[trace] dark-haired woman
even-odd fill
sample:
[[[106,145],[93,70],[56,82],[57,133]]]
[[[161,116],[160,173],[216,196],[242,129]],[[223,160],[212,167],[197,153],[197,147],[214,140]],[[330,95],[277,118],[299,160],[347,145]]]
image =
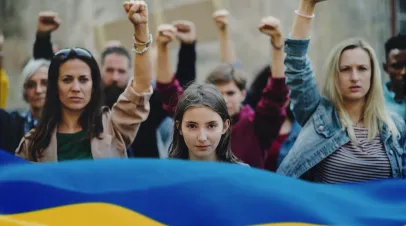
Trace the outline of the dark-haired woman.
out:
[[[151,65],[148,49],[152,41],[148,28],[148,10],[145,2],[141,1],[124,2],[125,10],[134,27],[134,46],[135,58],[134,77],[111,110],[101,108],[102,98],[100,70],[95,59],[87,50],[79,48],[61,50],[55,54],[50,64],[47,95],[42,116],[37,128],[24,137],[16,151],[16,154],[31,161],[40,162],[51,162],[69,160],[106,158],[113,157],[127,157],[126,149],[134,140],[141,122],[145,120],[149,113],[149,99],[152,93],[151,80]]]

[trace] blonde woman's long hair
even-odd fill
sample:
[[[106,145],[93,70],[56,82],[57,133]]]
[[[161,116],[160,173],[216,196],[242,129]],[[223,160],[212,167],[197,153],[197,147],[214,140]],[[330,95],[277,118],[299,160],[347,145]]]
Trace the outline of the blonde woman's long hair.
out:
[[[385,124],[394,137],[398,137],[399,133],[389,113],[385,109],[384,100],[384,96],[381,79],[381,75],[378,61],[375,53],[372,47],[365,41],[359,38],[355,38],[346,40],[337,45],[330,53],[325,65],[324,72],[326,77],[324,87],[323,95],[329,99],[336,107],[342,125],[346,130],[351,140],[356,143],[357,142],[351,118],[344,107],[343,98],[339,90],[338,83],[338,76],[341,54],[346,50],[360,48],[366,51],[370,58],[372,72],[370,89],[366,95],[366,100],[362,115],[364,124],[368,130],[368,140],[370,141],[376,137],[380,132]]]

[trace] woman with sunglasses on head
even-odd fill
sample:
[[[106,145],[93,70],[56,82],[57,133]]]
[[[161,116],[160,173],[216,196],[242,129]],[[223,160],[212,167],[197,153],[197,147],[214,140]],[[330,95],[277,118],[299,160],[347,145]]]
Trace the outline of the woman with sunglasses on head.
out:
[[[47,94],[43,113],[37,128],[24,137],[16,151],[17,155],[34,162],[50,162],[70,160],[107,158],[112,157],[127,157],[126,150],[136,136],[139,126],[147,117],[149,113],[149,99],[152,93],[151,80],[152,76],[150,59],[148,49],[153,39],[148,30],[148,12],[146,3],[142,1],[124,2],[124,8],[134,28],[134,48],[135,56],[134,77],[111,110],[101,107],[102,100],[101,79],[99,68],[93,56],[86,50],[79,48],[61,50],[55,54],[50,64]]]

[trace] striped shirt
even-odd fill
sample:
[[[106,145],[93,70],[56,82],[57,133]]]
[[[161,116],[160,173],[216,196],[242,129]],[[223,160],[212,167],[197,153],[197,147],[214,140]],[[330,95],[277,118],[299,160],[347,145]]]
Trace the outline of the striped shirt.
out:
[[[376,136],[371,142],[368,142],[368,129],[364,127],[354,127],[355,136],[356,136],[358,144],[355,144],[350,141],[325,159],[312,169],[311,173],[315,182],[326,183],[350,183],[389,178],[391,177],[391,166],[386,152],[381,139],[380,135]]]

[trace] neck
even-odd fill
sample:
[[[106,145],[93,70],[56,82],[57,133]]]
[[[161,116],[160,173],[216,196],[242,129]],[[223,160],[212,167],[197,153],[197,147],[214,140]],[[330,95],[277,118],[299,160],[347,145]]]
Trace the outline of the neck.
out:
[[[67,133],[75,133],[81,131],[82,129],[79,123],[79,119],[82,112],[78,111],[71,111],[66,109],[62,109],[61,121],[58,126],[58,132]]]
[[[198,161],[212,161],[214,162],[219,161],[219,160],[216,154],[208,156],[202,157],[198,157],[194,155],[189,152],[189,160]]]
[[[363,101],[351,102],[344,103],[344,107],[346,111],[349,115],[353,123],[356,124],[361,123],[363,119],[363,115],[365,103],[364,99]]]
[[[31,115],[35,118],[33,119],[39,120],[41,116],[42,112],[42,108],[40,108],[30,107],[30,111]]]

